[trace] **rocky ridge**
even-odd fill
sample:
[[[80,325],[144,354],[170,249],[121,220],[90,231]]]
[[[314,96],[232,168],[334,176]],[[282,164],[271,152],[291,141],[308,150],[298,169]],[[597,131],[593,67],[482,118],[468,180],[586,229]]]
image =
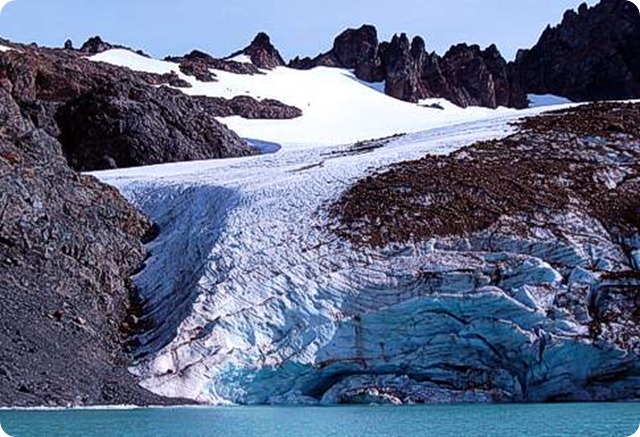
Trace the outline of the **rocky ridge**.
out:
[[[357,77],[368,82],[385,82],[385,93],[399,99],[412,102],[434,97],[444,98],[462,107],[473,106],[482,106],[494,108],[499,106],[524,107],[528,104],[523,90],[510,80],[507,63],[494,45],[484,50],[476,45],[459,44],[453,47],[443,56],[428,52],[424,40],[417,35],[410,41],[406,34],[395,35],[390,42],[378,42],[376,27],[365,25],[358,29],[348,29],[335,39],[332,50],[315,58],[293,59],[289,65],[294,68],[306,69],[321,65],[352,69]]]
[[[205,159],[250,155],[258,153],[214,117],[237,115],[249,118],[295,118],[302,114],[300,110],[273,100],[260,101],[246,96],[230,99],[189,96],[173,88],[191,87],[189,83],[174,73],[162,75],[140,72],[88,60],[86,54],[118,47],[107,44],[98,39],[83,50],[56,49],[10,44],[11,49],[0,53],[0,80],[34,124],[62,142],[64,151],[73,167],[83,171],[188,160]],[[77,130],[78,122],[86,128],[82,131]],[[227,66],[234,63],[221,62]]]
[[[442,56],[428,51],[424,39],[418,36],[410,40],[406,34],[397,34],[388,42],[379,42],[375,27],[367,24],[357,29],[348,29],[336,37],[332,49],[314,58],[295,58],[288,65],[294,68],[307,69],[317,66],[326,66],[352,69],[359,79],[369,82],[385,82],[385,94],[413,103],[431,97],[444,98],[462,107],[471,106],[524,108],[528,105],[527,94],[554,94],[578,101],[639,98],[640,94],[640,42],[640,15],[636,6],[627,0],[603,0],[591,9],[584,3],[576,11],[568,10],[559,26],[547,28],[536,45],[529,50],[521,50],[514,62],[507,63],[494,44],[483,50],[478,45],[456,44]]]
[[[515,61],[512,65],[516,79],[527,92],[538,94],[553,94],[563,96],[575,101],[585,101],[640,98],[640,13],[634,4],[625,0],[603,0],[591,9],[584,3],[576,11],[568,9],[559,25],[545,28],[538,42],[532,49],[519,51]]]

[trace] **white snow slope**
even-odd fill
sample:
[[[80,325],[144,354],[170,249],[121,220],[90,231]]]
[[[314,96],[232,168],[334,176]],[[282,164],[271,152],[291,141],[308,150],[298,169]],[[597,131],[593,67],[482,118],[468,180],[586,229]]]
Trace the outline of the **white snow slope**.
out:
[[[237,117],[229,117],[220,120],[243,137],[279,143],[290,146],[309,145],[334,145],[382,137],[399,133],[409,133],[439,126],[513,112],[504,108],[494,110],[483,108],[471,108],[463,109],[449,103],[444,111],[408,103],[387,96],[361,83],[347,70],[321,67],[306,71],[280,67],[261,75],[240,75],[212,69],[219,82],[201,82],[180,72],[177,64],[150,59],[124,49],[115,49],[93,56],[92,60],[128,67],[136,70],[162,74],[174,71],[194,87],[181,89],[188,94],[230,98],[240,95],[248,95],[258,99],[275,99],[303,110],[303,116],[293,120],[248,120]]]
[[[185,92],[229,97],[244,93],[263,98],[274,98],[303,108],[305,116],[291,121],[250,121],[237,118],[224,120],[243,136],[284,144],[277,154],[212,161],[181,163],[94,173],[103,181],[116,187],[157,222],[162,233],[149,247],[151,256],[144,270],[134,279],[153,309],[157,327],[142,339],[148,354],[132,371],[141,377],[143,386],[160,395],[189,398],[208,403],[331,403],[357,388],[376,386],[428,393],[429,400],[466,401],[536,398],[570,386],[564,366],[577,357],[584,367],[601,364],[605,358],[573,338],[584,334],[576,323],[548,320],[543,309],[549,297],[540,297],[536,287],[562,287],[560,274],[540,258],[530,255],[508,255],[513,280],[525,287],[512,292],[482,285],[496,259],[494,255],[465,255],[454,251],[434,250],[431,244],[381,250],[359,250],[332,234],[325,208],[356,180],[396,162],[418,158],[427,153],[447,153],[481,139],[501,137],[513,131],[508,122],[541,109],[520,112],[471,109],[427,109],[393,100],[362,85],[344,71],[321,68],[306,72],[280,68],[261,76],[240,76],[216,72],[221,82],[209,84],[197,83]],[[114,49],[93,58],[154,72],[177,71],[177,67]],[[446,390],[426,381],[446,380],[459,371],[467,378],[490,379],[500,392]],[[350,154],[343,143],[402,132],[412,132],[368,153]],[[441,272],[445,278],[433,293],[425,293],[424,271]],[[501,351],[522,351],[523,361],[495,356]],[[522,384],[538,378],[553,381],[535,390]],[[542,241],[537,252],[559,249]],[[409,381],[407,374],[421,375],[420,381]],[[504,368],[492,368],[494,362],[504,363]]]

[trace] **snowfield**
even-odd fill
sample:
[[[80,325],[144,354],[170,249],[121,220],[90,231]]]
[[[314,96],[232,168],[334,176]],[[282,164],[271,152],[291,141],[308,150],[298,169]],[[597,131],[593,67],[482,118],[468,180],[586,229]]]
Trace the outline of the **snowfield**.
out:
[[[135,280],[152,311],[152,328],[142,339],[146,356],[131,371],[140,376],[144,387],[163,396],[190,398],[207,403],[332,403],[347,399],[395,402],[390,393],[410,393],[413,398],[436,402],[542,399],[573,387],[565,369],[576,357],[583,369],[602,366],[611,356],[576,340],[585,330],[571,320],[552,320],[545,316],[549,298],[540,290],[563,287],[562,276],[543,260],[545,251],[559,250],[552,244],[539,246],[540,257],[518,254],[473,254],[434,249],[432,241],[423,245],[372,250],[357,249],[334,236],[325,208],[358,179],[393,163],[419,158],[428,153],[446,154],[479,140],[503,137],[512,132],[509,121],[543,111],[539,108],[519,112],[510,110],[461,109],[440,100],[445,109],[426,108],[394,100],[356,81],[348,71],[324,68],[302,71],[279,68],[260,76],[244,76],[216,71],[220,82],[204,84],[178,73],[195,86],[186,93],[230,97],[244,93],[259,98],[274,98],[303,109],[304,117],[289,121],[223,120],[244,137],[283,144],[278,153],[244,158],[171,164],[93,173],[101,180],[116,187],[160,226],[160,236],[148,246],[152,256]],[[94,56],[95,60],[158,73],[178,70],[174,64],[151,60],[119,49]],[[514,290],[487,286],[497,260],[509,260]],[[354,152],[347,143],[401,133],[409,133],[367,152]],[[479,388],[472,391],[433,382],[463,380]],[[499,356],[502,351],[520,351],[518,358]],[[431,283],[426,272],[441,274],[439,282]]]
[[[349,71],[335,68],[321,67],[306,71],[280,67],[261,75],[241,75],[212,69],[219,82],[201,82],[180,72],[177,64],[147,58],[127,50],[115,49],[93,56],[92,60],[131,68],[135,70],[161,74],[175,72],[193,87],[180,89],[188,94],[230,98],[240,95],[246,95],[259,99],[275,99],[303,110],[303,116],[293,120],[247,120],[240,117],[227,117],[220,120],[243,137],[294,146],[346,144],[352,142],[383,137],[399,133],[412,133],[435,127],[512,113],[511,109],[460,108],[441,99],[431,99],[446,105],[444,110],[430,108],[404,102],[390,97],[362,83]]]

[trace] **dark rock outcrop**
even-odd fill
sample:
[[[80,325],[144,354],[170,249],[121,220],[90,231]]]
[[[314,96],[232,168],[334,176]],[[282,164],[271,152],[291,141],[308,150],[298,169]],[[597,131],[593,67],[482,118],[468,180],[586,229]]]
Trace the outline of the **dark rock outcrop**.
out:
[[[136,53],[142,56],[149,57],[144,51],[140,50],[135,50],[123,45],[113,44],[103,41],[100,36],[93,36],[86,41],[81,47],[79,51],[86,54],[92,55],[104,52],[109,50],[116,49],[123,49],[131,51]],[[68,48],[66,42],[65,44],[65,48]]]
[[[339,35],[335,40],[332,50],[313,59],[309,58],[295,58],[289,63],[290,67],[304,70],[319,66],[336,67],[354,69],[358,78],[370,82],[379,82],[384,80],[384,73],[378,53],[379,44],[376,27],[369,25],[364,25],[357,29],[348,29]]]
[[[536,45],[529,50],[520,51],[512,67],[519,83],[530,93],[560,95],[575,101],[640,98],[640,13],[635,5],[625,0],[602,0],[599,4],[591,8],[584,4],[580,6],[577,12],[570,10],[565,13],[561,24],[555,27],[547,27]]]
[[[115,189],[105,186],[92,177],[78,174],[68,167],[59,143],[24,117],[10,93],[7,80],[0,82],[0,207],[2,218],[0,229],[0,337],[0,406],[48,406],[124,404],[153,405],[166,404],[165,400],[141,389],[126,368],[133,363],[126,346],[128,334],[136,329],[134,290],[128,278],[140,268],[146,255],[143,245],[153,228],[150,221],[129,205]]]
[[[227,117],[236,115],[248,119],[292,119],[302,116],[302,111],[298,108],[286,105],[276,100],[271,99],[257,100],[249,96],[237,96],[231,99],[202,97],[195,96],[195,98],[203,110],[218,117]]]
[[[357,78],[369,82],[378,82],[385,81],[385,93],[393,97],[410,102],[416,102],[422,99],[433,97],[445,98],[460,106],[484,106],[494,108],[500,106],[525,107],[527,103],[524,93],[517,83],[512,84],[507,63],[494,45],[483,51],[476,45],[461,44],[453,47],[442,57],[434,53],[427,52],[425,41],[417,36],[410,41],[406,34],[394,35],[391,41],[379,43],[375,27],[367,24],[358,29],[348,29],[335,39],[333,47],[330,51],[315,58],[294,59],[290,64],[291,68],[308,69],[317,66],[326,66],[353,69]]]
[[[254,65],[263,69],[272,69],[280,66],[284,66],[285,62],[280,54],[270,41],[270,37],[265,32],[259,32],[249,46],[231,55],[226,59],[231,59],[240,55],[245,55],[249,57]]]
[[[234,156],[250,155],[256,152],[235,134],[215,119],[215,114],[202,109],[197,100],[178,91],[165,87],[156,88],[133,82],[120,81],[97,88],[88,93],[61,106],[57,112],[56,119],[60,132],[60,139],[71,166],[79,170],[107,169],[181,161],[212,159]]]
[[[80,51],[85,53],[92,54],[96,54],[100,53],[116,48],[116,46],[105,42],[99,36],[95,36],[90,38],[81,46]]]
[[[419,100],[431,96],[421,78],[422,63],[425,59],[424,43],[421,39],[416,38],[410,43],[407,35],[403,33],[400,35],[394,35],[390,43],[382,46],[381,50],[382,62],[385,72],[385,93],[391,96],[405,101],[416,102]]]
[[[454,46],[439,61],[432,60],[426,67],[426,77],[431,78],[423,81],[427,84],[432,97],[443,97],[461,106],[482,106],[492,108],[501,106],[521,108],[527,105],[526,97],[522,89],[513,84],[510,78],[507,63],[494,44],[482,51],[478,45],[459,44]]]
[[[236,74],[246,74],[250,75],[257,74],[262,74],[257,66],[251,63],[244,63],[226,59],[217,59],[208,54],[198,50],[194,50],[187,55],[180,57],[173,56],[164,58],[167,61],[180,64],[180,69],[184,74],[196,77],[199,81],[210,82],[216,81],[215,74],[209,70],[214,69],[224,71]]]

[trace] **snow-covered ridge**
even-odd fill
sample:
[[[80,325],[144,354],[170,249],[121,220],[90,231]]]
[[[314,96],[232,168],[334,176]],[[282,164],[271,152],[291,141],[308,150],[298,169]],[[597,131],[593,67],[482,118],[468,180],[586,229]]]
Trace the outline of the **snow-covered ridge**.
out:
[[[273,70],[264,70],[262,75],[243,75],[215,70],[218,82],[201,82],[180,72],[177,64],[147,58],[127,50],[115,49],[92,56],[92,60],[127,67],[135,70],[161,74],[174,72],[191,84],[192,88],[180,89],[187,94],[231,98],[242,94],[259,99],[274,99],[299,108],[303,111],[303,116],[294,120],[248,120],[237,117],[231,117],[220,120],[243,137],[291,145],[327,145],[342,144],[397,134],[422,131],[428,128],[441,126],[515,112],[510,109],[460,108],[441,99],[445,109],[441,110],[408,103],[387,96],[358,81],[350,71],[335,68],[321,67],[306,71],[280,67]]]

